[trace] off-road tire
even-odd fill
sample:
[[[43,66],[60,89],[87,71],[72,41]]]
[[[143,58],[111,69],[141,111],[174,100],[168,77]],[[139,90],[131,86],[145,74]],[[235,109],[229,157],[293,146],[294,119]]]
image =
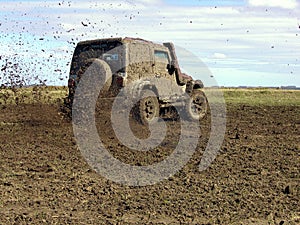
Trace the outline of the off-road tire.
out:
[[[102,68],[101,67],[103,66],[100,64],[104,63],[107,64],[106,62],[100,59],[93,58],[85,61],[83,65],[80,67],[79,72],[79,77],[83,76],[83,75],[90,66],[93,65],[92,70],[93,68],[93,73],[98,73],[97,68],[98,67]],[[106,82],[99,93],[100,97],[107,97],[108,93],[109,90],[112,84],[112,77],[110,77]]]
[[[188,99],[185,105],[185,119],[189,120],[190,121],[195,121],[203,119],[206,116],[207,112],[208,102],[207,104],[207,99],[203,91],[198,89],[194,89],[196,90],[193,90],[190,96],[190,99]]]
[[[153,95],[153,92],[149,90],[146,90],[142,92],[141,96],[142,96],[140,100],[138,102],[135,108],[135,116],[140,123],[144,125],[147,125],[154,120],[155,120],[155,118],[159,116],[159,110],[160,112],[159,103],[157,97],[153,96],[148,96],[151,92]]]

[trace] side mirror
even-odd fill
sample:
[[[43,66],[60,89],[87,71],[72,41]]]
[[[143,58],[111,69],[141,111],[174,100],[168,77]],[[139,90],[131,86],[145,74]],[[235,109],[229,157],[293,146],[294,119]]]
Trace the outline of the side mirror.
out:
[[[171,63],[167,64],[167,69],[170,75],[171,75],[175,72],[175,68],[176,70],[173,60]]]
[[[174,66],[170,64],[167,64],[167,69],[169,70],[173,69]]]

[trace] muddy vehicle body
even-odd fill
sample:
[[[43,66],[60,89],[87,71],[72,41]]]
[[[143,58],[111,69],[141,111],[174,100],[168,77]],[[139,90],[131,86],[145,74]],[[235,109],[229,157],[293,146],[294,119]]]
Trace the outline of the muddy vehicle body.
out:
[[[77,86],[86,69],[93,63],[107,63],[112,71],[112,76],[101,90],[100,95],[105,98],[112,97],[116,97],[120,92],[120,90],[130,85],[130,94],[133,99],[138,98],[139,100],[134,110],[137,117],[144,124],[148,123],[156,117],[167,115],[174,106],[179,107],[186,111],[185,116],[187,120],[197,120],[201,119],[206,115],[207,109],[207,100],[203,92],[203,83],[199,80],[194,80],[189,76],[181,72],[175,51],[174,45],[170,43],[157,44],[146,40],[134,38],[110,38],[108,39],[101,39],[79,42],[76,47],[73,55],[68,83],[69,92],[66,103],[71,107]],[[143,95],[149,91],[156,95],[143,97]]]

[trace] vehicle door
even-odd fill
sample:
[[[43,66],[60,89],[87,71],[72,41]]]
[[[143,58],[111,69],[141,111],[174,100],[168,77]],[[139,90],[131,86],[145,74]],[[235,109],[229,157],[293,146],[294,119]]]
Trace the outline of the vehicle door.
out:
[[[156,77],[161,77],[169,79],[170,77],[169,73],[168,72],[167,65],[169,64],[170,60],[169,55],[167,51],[159,50],[154,50],[154,72]]]

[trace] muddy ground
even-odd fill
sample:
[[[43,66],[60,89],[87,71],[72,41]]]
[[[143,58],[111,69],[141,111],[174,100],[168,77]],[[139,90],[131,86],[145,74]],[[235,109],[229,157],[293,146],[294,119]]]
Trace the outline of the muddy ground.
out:
[[[227,105],[227,128],[224,142],[216,159],[206,171],[198,172],[198,166],[208,138],[209,121],[207,118],[202,124],[202,134],[196,151],[189,163],[179,172],[169,179],[155,185],[142,187],[129,187],[112,182],[93,171],[82,156],[76,145],[71,123],[63,117],[57,104],[1,105],[0,124],[0,224],[300,224],[300,154],[299,150],[300,106],[272,106]],[[179,121],[167,121],[170,136],[173,141],[167,141],[155,151],[150,152],[147,157],[139,152],[131,152],[117,141],[108,122],[109,114],[103,111],[102,116],[97,118],[99,134],[106,146],[114,156],[128,163],[136,165],[146,165],[161,160],[171,153],[178,140],[175,135],[179,133]],[[132,121],[133,131],[141,137],[147,137],[147,130]]]

